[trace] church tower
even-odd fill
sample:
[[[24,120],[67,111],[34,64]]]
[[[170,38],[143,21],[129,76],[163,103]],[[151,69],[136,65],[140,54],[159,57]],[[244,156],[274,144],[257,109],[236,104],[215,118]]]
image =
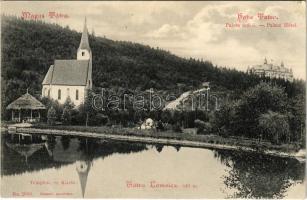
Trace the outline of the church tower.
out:
[[[85,20],[82,35],[79,47],[77,51],[77,60],[88,60],[89,62],[88,78],[87,89],[91,89],[92,87],[92,54],[91,49],[89,44],[89,40],[88,35],[89,37],[86,21],[86,17]]]
[[[90,46],[89,44],[88,33],[86,22],[86,17],[85,19],[84,26],[80,43],[77,53],[77,60],[91,60],[92,58]]]

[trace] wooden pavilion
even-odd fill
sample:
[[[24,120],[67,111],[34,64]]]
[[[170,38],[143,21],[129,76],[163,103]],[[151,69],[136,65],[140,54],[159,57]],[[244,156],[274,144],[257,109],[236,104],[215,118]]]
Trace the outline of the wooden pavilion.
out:
[[[13,102],[7,106],[6,110],[7,109],[12,111],[12,121],[19,122],[36,122],[40,121],[41,115],[41,111],[46,109],[46,107],[39,101],[34,97],[28,93],[28,90],[27,93],[23,95]],[[19,114],[16,116],[15,112]]]

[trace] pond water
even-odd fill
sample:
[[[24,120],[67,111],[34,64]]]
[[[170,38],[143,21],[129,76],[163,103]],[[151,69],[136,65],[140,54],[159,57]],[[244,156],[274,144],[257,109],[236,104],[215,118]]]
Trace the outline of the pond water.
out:
[[[305,194],[305,164],[294,159],[274,157],[251,153],[232,151],[157,145],[111,141],[97,139],[56,136],[32,135],[14,135],[4,134],[2,138],[1,174],[2,178],[2,196],[9,197],[16,196],[31,197],[92,198],[96,197],[105,198],[195,198],[303,198]]]

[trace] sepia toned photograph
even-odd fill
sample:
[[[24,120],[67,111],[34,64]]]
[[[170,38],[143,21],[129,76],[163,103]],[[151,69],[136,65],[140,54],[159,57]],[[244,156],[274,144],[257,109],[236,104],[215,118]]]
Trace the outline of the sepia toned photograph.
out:
[[[306,1],[53,1],[1,1],[1,198],[51,198],[88,199],[93,198],[194,199],[306,199],[306,193],[306,26]]]

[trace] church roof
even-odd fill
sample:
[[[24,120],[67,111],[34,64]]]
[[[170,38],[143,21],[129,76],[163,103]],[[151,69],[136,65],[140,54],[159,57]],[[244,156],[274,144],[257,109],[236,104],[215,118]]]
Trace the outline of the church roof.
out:
[[[86,50],[91,51],[89,43],[88,34],[88,32],[86,23],[86,19],[85,17],[85,21],[83,30],[80,43],[79,48],[80,49],[88,49]]]
[[[30,109],[34,110],[45,109],[47,108],[39,101],[34,97],[28,93],[26,93],[13,102],[7,106],[7,109]]]
[[[89,67],[89,60],[55,60],[54,65],[51,65],[44,79],[42,84],[45,85],[49,84],[58,85],[68,85],[79,86],[83,86],[87,84],[88,73]]]
[[[52,79],[52,75],[54,67],[54,65],[51,65],[49,68],[49,69],[44,79],[42,84],[44,85],[45,84],[50,84]]]

